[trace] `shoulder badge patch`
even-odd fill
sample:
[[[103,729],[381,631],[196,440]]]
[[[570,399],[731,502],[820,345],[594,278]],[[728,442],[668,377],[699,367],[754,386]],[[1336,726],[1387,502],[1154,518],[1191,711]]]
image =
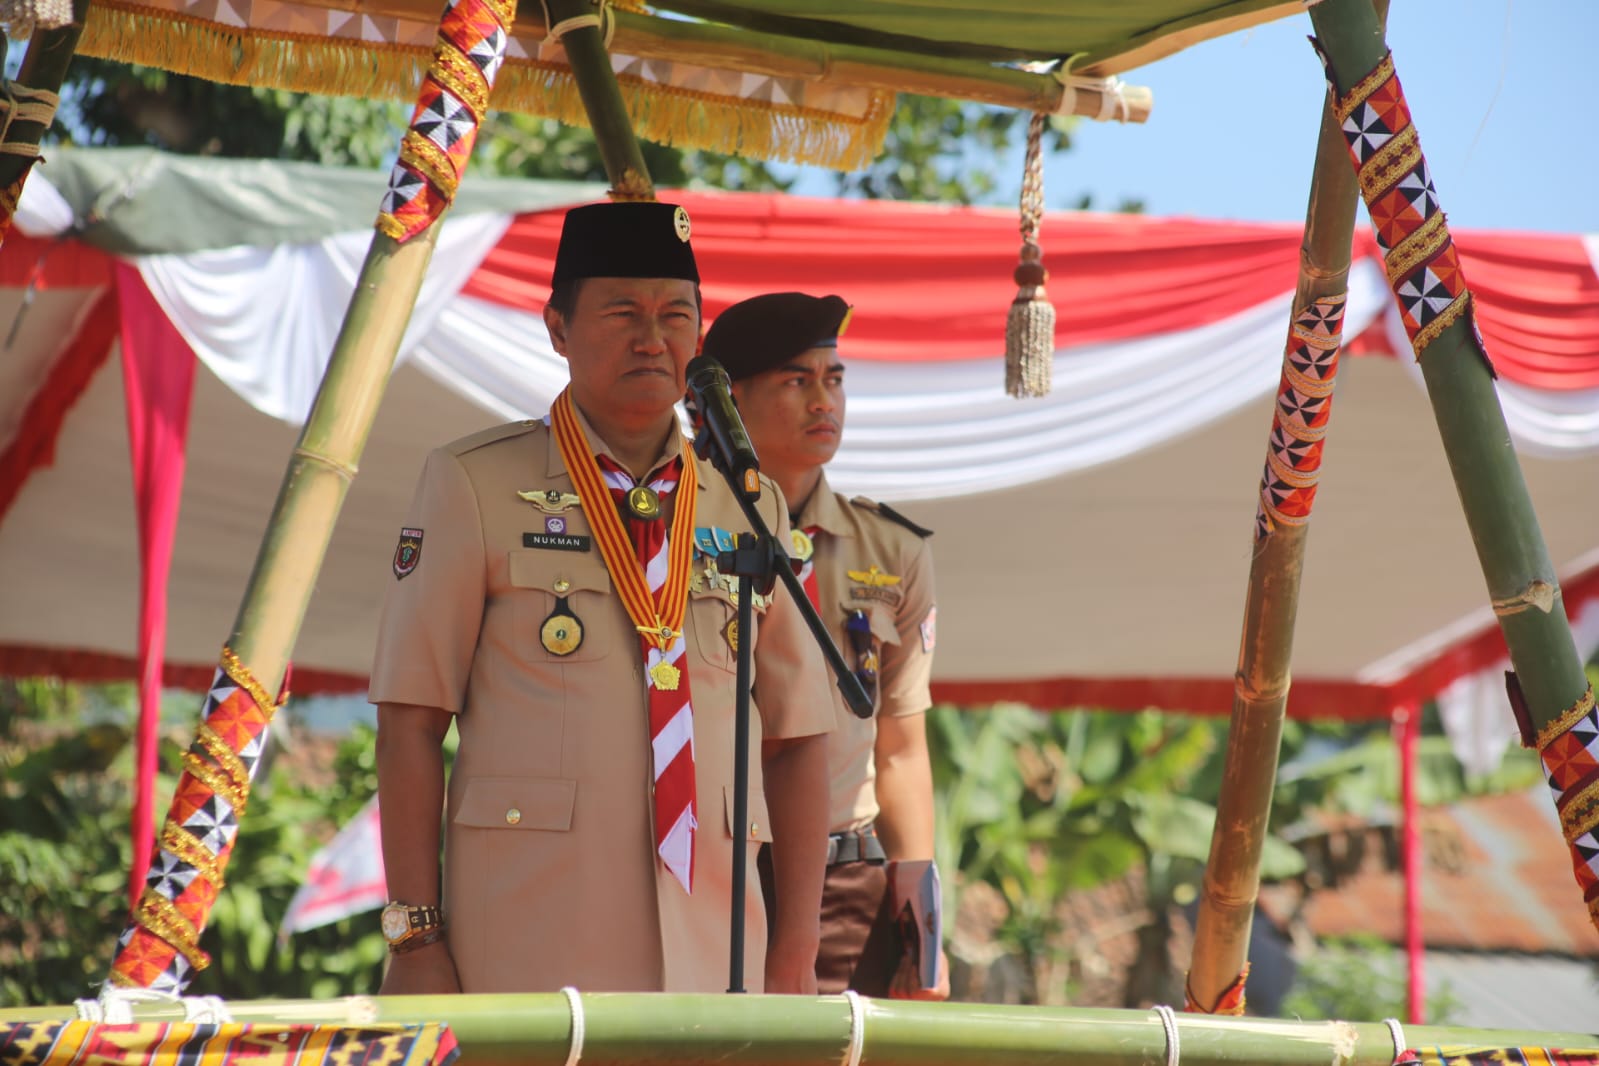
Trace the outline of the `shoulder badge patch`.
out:
[[[918,524],[885,503],[874,501],[862,496],[858,496],[851,499],[852,504],[877,513],[884,518],[909,530],[924,539],[933,535],[933,531]]]
[[[423,530],[419,528],[402,528],[393,560],[393,573],[397,579],[403,579],[415,570],[419,562],[423,539]]]
[[[936,644],[936,605],[932,605],[929,609],[925,618],[920,624],[921,645],[924,653],[932,653]]]

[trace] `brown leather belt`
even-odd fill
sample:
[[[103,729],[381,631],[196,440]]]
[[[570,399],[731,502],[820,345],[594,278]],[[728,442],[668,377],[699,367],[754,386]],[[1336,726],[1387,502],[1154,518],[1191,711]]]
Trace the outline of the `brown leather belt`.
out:
[[[863,829],[830,834],[827,865],[864,861],[871,862],[882,862],[887,860],[886,853],[872,826]]]

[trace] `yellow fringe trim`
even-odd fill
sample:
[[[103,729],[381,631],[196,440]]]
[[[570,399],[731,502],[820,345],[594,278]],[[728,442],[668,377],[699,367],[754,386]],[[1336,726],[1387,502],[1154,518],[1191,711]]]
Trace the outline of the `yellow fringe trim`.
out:
[[[1397,285],[1417,267],[1435,257],[1451,239],[1443,212],[1438,211],[1398,244],[1385,258],[1386,272],[1391,284]]]
[[[1553,741],[1567,732],[1590,713],[1595,708],[1595,692],[1591,683],[1581,697],[1538,731],[1535,740],[1536,745],[1540,752],[1547,748]]]
[[[219,891],[224,887],[223,862],[184,828],[169,820],[163,827],[160,842],[163,848],[185,862],[196,868],[200,876],[210,883]]]
[[[1399,131],[1359,168],[1357,178],[1367,204],[1371,205],[1421,163],[1422,157],[1417,130],[1412,123]]]
[[[233,28],[176,13],[155,11],[117,0],[96,0],[88,12],[78,50],[84,55],[149,66],[217,82],[334,95],[413,100],[434,55],[430,48],[335,40],[313,35]],[[861,169],[880,154],[896,101],[893,93],[873,91],[867,113],[860,117],[756,100],[739,100],[658,84],[625,73],[618,79],[638,136],[667,145],[769,160],[813,164],[844,170]],[[489,105],[587,127],[588,123],[574,79],[565,65],[509,58],[499,73]]]
[[[233,808],[236,818],[242,819],[248,804],[249,794],[248,782],[241,787],[229,778],[226,772],[214,766],[191,751],[184,754],[182,761],[185,772],[207,786],[211,791],[225,800]]]
[[[1420,362],[1423,351],[1447,328],[1471,308],[1471,295],[1469,290],[1462,293],[1441,313],[1429,324],[1418,331],[1413,339],[1413,346],[1417,362]]]
[[[286,691],[280,700],[274,701],[244,663],[230,647],[224,646],[221,653],[221,665],[228,677],[247,692],[257,704],[269,722],[276,710],[287,698]]]
[[[1599,827],[1599,781],[1595,781],[1573,795],[1566,797],[1558,812],[1566,840],[1571,844],[1575,844],[1579,838]]]
[[[136,917],[137,923],[184,955],[196,971],[209,966],[210,957],[198,947],[199,931],[178,909],[171,901],[147,888],[139,901]]]
[[[1395,67],[1390,53],[1386,53],[1378,65],[1344,96],[1336,102],[1335,115],[1340,123],[1347,119],[1355,109],[1373,94],[1378,87],[1391,77],[1395,76]]]

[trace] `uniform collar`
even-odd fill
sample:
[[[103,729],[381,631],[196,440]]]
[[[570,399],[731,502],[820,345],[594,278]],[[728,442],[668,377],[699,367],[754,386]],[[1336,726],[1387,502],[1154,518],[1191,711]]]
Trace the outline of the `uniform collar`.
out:
[[[607,443],[601,438],[580,408],[574,402],[572,409],[586,440],[596,456],[604,455],[621,465]],[[670,434],[662,451],[651,465],[652,473],[665,463],[684,453],[684,437],[680,431]],[[552,477],[567,474],[553,430],[548,435],[547,467],[546,475]],[[545,424],[549,426],[549,419],[546,415]]]
[[[817,527],[835,536],[853,536],[854,527],[848,520],[839,497],[830,488],[824,470],[804,508],[793,524],[797,528]]]

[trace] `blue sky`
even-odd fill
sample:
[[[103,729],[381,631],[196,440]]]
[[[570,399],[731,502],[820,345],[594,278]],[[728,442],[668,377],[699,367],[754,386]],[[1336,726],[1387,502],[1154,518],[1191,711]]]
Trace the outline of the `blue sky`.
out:
[[[1599,0],[1392,0],[1388,39],[1444,209],[1456,227],[1599,233],[1599,60],[1592,49],[1599,38]],[[1308,15],[1299,15],[1201,44],[1125,75],[1128,82],[1152,88],[1156,102],[1149,122],[1140,126],[1079,122],[1072,150],[1046,160],[1045,189],[1050,208],[1065,207],[1089,192],[1096,207],[1112,208],[1125,197],[1142,198],[1149,213],[1269,221],[1303,221],[1324,84],[1319,63],[1305,38],[1312,31]],[[828,196],[831,178],[807,172],[796,191]],[[1001,202],[1014,202],[1020,159],[1009,162]]]

